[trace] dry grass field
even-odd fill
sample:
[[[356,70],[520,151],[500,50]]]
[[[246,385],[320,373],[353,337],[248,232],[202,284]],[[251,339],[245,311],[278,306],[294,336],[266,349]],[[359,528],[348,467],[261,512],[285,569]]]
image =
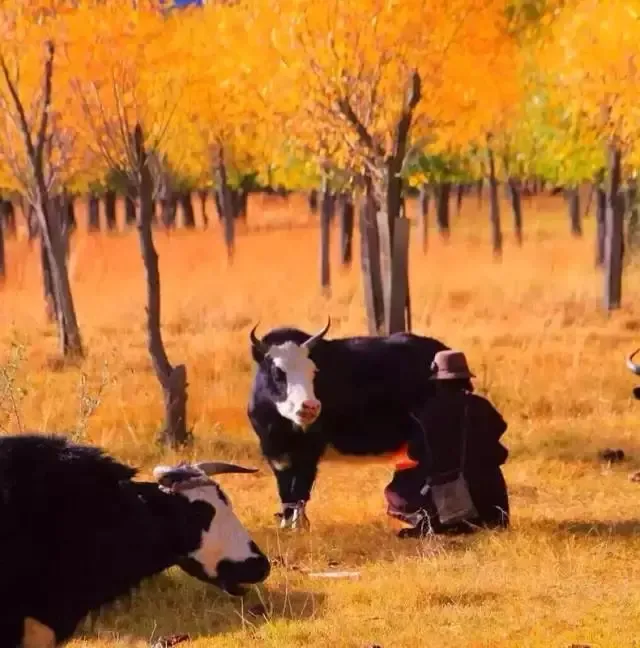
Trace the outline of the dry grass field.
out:
[[[352,462],[331,458],[322,464],[308,512],[313,526],[308,534],[278,532],[273,515],[278,509],[275,481],[261,456],[244,411],[253,370],[248,345],[249,328],[259,319],[262,331],[283,323],[316,330],[332,315],[332,336],[364,332],[365,322],[357,251],[351,272],[333,266],[331,297],[319,296],[318,232],[302,198],[284,203],[250,203],[249,230],[238,235],[236,261],[228,267],[217,222],[208,231],[155,233],[161,263],[164,337],[171,362],[186,362],[189,381],[188,417],[197,441],[190,456],[238,460],[262,468],[257,476],[228,475],[220,478],[240,516],[275,562],[271,578],[241,603],[172,570],[143,585],[136,594],[85,623],[71,647],[143,646],[163,635],[188,632],[193,640],[183,646],[347,647],[548,648],[583,644],[595,648],[640,646],[640,485],[629,481],[628,473],[640,468],[639,404],[630,397],[635,378],[625,369],[624,355],[640,343],[640,268],[627,267],[623,308],[608,319],[598,308],[602,281],[593,267],[593,215],[585,221],[584,240],[571,239],[562,201],[543,198],[525,205],[525,244],[520,250],[513,243],[509,208],[504,204],[505,249],[502,263],[495,263],[490,252],[487,209],[469,197],[459,217],[452,213],[452,235],[447,245],[433,231],[426,256],[413,238],[411,268],[414,329],[465,350],[478,377],[476,384],[499,407],[510,425],[503,440],[512,454],[504,468],[511,495],[513,527],[506,533],[484,533],[465,539],[400,540],[386,515],[382,490],[393,472],[388,461]],[[82,367],[62,367],[55,361],[57,346],[54,328],[45,321],[37,249],[21,239],[7,243],[8,277],[0,292],[0,425],[3,432],[27,428],[67,432],[103,446],[122,459],[140,466],[145,477],[155,463],[177,459],[153,443],[162,415],[161,397],[145,348],[143,275],[136,232],[89,236],[81,230],[73,240],[70,269],[77,310],[89,355]],[[331,566],[360,572],[359,579],[317,579],[307,573]],[[622,447],[630,459],[613,467],[600,463],[596,452],[605,447]]]

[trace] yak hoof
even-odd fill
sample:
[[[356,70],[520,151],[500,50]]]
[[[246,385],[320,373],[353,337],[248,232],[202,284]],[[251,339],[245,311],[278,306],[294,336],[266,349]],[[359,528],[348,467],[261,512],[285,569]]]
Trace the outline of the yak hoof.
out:
[[[302,529],[307,530],[310,526],[310,522],[306,514],[304,502],[293,506],[286,506],[282,513],[277,513],[276,517],[280,519],[279,529],[291,529],[293,530]]]

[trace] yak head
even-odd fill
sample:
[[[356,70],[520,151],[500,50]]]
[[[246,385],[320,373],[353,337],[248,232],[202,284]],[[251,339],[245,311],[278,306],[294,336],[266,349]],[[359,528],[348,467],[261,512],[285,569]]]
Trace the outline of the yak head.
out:
[[[251,538],[248,532],[234,513],[230,500],[217,483],[212,480],[212,476],[227,473],[253,473],[257,470],[222,462],[203,462],[194,464],[180,464],[176,466],[156,466],[153,473],[163,491],[186,498],[198,513],[205,513],[199,546],[177,563],[183,570],[198,579],[215,585],[231,595],[243,595],[246,586],[264,581],[270,573],[270,562]]]
[[[267,344],[256,336],[257,324],[250,333],[253,356],[265,374],[269,395],[281,416],[288,419],[300,428],[305,429],[315,422],[320,415],[322,406],[314,392],[314,378],[317,368],[309,354],[316,344],[325,337],[330,327],[330,317],[325,327],[318,333],[299,343],[289,340],[279,344]]]

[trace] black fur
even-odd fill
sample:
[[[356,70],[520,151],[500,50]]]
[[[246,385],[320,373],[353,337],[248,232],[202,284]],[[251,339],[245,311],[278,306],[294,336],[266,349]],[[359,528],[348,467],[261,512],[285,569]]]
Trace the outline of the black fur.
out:
[[[162,493],[157,483],[133,482],[136,470],[116,461],[97,448],[73,444],[61,437],[32,434],[0,437],[0,629],[0,640],[3,646],[14,648],[20,643],[24,617],[30,616],[52,628],[59,643],[71,637],[78,623],[90,612],[128,593],[143,580],[177,563],[180,557],[198,548],[202,530],[208,527],[216,511],[204,502],[190,503],[184,496]]]
[[[416,423],[412,416],[434,392],[430,367],[436,352],[450,348],[436,339],[404,333],[383,337],[353,337],[319,341],[310,354],[318,369],[314,383],[315,396],[323,403],[319,419],[304,432],[279,414],[274,403],[281,399],[282,386],[273,374],[271,362],[252,346],[251,354],[258,367],[252,387],[248,408],[248,416],[259,439],[262,452],[267,459],[278,460],[287,459],[291,464],[287,470],[275,471],[281,503],[308,500],[317,474],[318,463],[329,445],[343,455],[379,455],[399,450],[416,432]],[[268,347],[290,341],[301,344],[311,336],[297,329],[281,328],[270,331],[262,340]]]

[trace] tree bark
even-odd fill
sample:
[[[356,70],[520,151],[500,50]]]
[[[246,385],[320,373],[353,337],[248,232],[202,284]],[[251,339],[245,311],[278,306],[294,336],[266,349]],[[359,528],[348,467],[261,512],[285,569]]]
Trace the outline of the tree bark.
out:
[[[206,208],[206,203],[208,195],[208,191],[206,189],[202,189],[198,191],[198,195],[200,200],[200,205],[201,217],[204,229],[208,228],[208,216]]]
[[[596,267],[603,267],[605,260],[605,252],[606,230],[607,226],[606,221],[606,212],[607,198],[605,190],[599,182],[596,191],[596,256],[595,263]]]
[[[564,191],[568,206],[571,234],[575,237],[580,238],[582,235],[582,230],[580,208],[579,187],[571,187]]]
[[[320,199],[320,281],[322,293],[328,296],[330,293],[330,239],[333,197],[329,189],[328,183],[328,179],[325,174],[322,183],[322,187]]]
[[[345,193],[342,198],[340,223],[341,247],[340,251],[341,255],[341,262],[344,267],[350,267],[352,260],[352,252],[354,225],[354,203],[351,193]]]
[[[493,151],[490,145],[487,146],[487,157],[489,168],[489,187],[490,209],[490,218],[492,246],[493,253],[496,258],[500,258],[502,254],[502,235],[500,217],[500,210],[498,192],[498,185],[495,173],[495,161]]]
[[[517,245],[521,246],[523,242],[523,227],[522,208],[520,188],[520,183],[517,178],[509,177],[508,181],[509,195],[512,207],[514,219],[514,232]]]
[[[361,242],[361,261],[364,289],[365,305],[369,335],[378,335],[384,327],[384,306],[380,259],[380,245],[376,215],[377,205],[371,191],[370,182],[360,208],[360,222],[359,227]]]
[[[192,199],[190,191],[185,191],[178,194],[178,200],[183,212],[183,219],[184,227],[188,229],[194,229],[196,225],[195,220],[195,213],[193,207]]]
[[[436,185],[436,220],[439,232],[444,239],[448,241],[450,234],[449,203],[451,184],[448,182],[444,182]]]
[[[125,221],[126,225],[130,227],[135,225],[137,221],[136,212],[136,204],[134,198],[128,194],[124,197],[125,203]]]
[[[96,232],[100,230],[99,207],[99,197],[93,192],[89,194],[88,201],[88,232]]]
[[[176,449],[188,443],[192,437],[186,426],[187,382],[186,366],[182,365],[172,366],[166,354],[161,332],[161,304],[160,277],[157,252],[154,245],[152,231],[152,178],[148,164],[141,125],[137,124],[134,133],[135,156],[139,185],[140,207],[140,216],[138,224],[139,241],[146,274],[147,302],[147,324],[148,348],[154,370],[163,391],[165,410],[165,425],[160,434],[160,441]]]
[[[104,199],[105,215],[106,227],[108,231],[114,231],[117,229],[116,206],[116,200],[117,196],[114,190],[109,189],[105,192]]]
[[[215,174],[217,181],[217,205],[224,228],[224,237],[229,261],[232,262],[235,251],[235,223],[233,206],[227,176],[226,165],[223,147],[220,145],[218,149],[218,158],[215,170]]]
[[[620,191],[621,179],[621,153],[615,144],[611,143],[609,149],[608,172],[608,183],[606,201],[605,261],[605,274],[604,305],[607,311],[620,308],[622,291],[622,276],[624,248],[623,236],[624,198]]]

